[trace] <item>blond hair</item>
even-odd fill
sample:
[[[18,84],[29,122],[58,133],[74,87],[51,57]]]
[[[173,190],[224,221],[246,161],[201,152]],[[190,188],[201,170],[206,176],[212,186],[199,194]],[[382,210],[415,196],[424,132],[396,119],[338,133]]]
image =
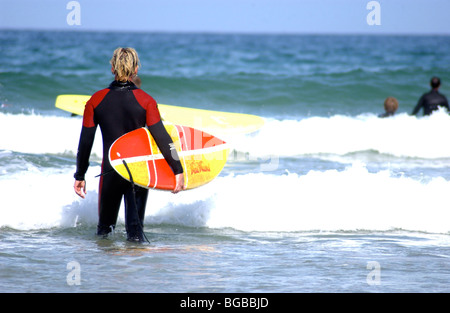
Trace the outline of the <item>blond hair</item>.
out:
[[[139,66],[140,68],[140,63],[138,55],[135,49],[131,48],[123,48],[119,47],[114,51],[113,56],[110,61],[110,63],[112,66],[112,70],[115,76],[118,81],[124,82],[131,79],[132,77],[136,75],[136,71]]]

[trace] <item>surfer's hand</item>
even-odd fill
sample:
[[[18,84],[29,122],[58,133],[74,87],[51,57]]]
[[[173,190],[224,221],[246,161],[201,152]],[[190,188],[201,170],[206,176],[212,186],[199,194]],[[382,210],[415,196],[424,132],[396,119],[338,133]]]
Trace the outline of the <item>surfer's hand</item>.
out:
[[[76,194],[82,198],[84,199],[85,198],[86,190],[86,182],[84,180],[82,181],[75,180],[74,189]]]
[[[183,173],[175,175],[176,183],[174,190],[173,189],[172,193],[177,193],[182,190],[185,190],[185,186],[184,177]]]

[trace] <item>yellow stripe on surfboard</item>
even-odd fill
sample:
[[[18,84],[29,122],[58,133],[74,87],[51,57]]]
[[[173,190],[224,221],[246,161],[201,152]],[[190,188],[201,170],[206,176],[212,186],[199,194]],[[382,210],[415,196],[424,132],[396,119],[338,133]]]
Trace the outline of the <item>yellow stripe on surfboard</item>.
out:
[[[235,113],[182,107],[162,104],[157,104],[163,120],[176,124],[192,127],[198,129],[211,133],[223,132],[230,133],[249,133],[259,130],[264,124],[264,119],[258,116],[249,114]],[[85,95],[68,95],[59,95],[56,99],[55,107],[70,112],[77,115],[83,115],[85,105],[91,96]]]

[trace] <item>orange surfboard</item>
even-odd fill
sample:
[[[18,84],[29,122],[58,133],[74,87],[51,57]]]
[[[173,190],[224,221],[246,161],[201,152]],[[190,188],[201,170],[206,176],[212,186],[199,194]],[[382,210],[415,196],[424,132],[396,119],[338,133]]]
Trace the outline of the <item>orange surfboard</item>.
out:
[[[130,171],[132,180],[136,185],[150,189],[173,190],[175,186],[175,177],[172,171],[147,128],[143,127],[123,135],[112,144],[109,151],[109,160],[114,169],[124,178],[131,181],[126,165]],[[203,185],[211,181],[220,174],[227,160],[229,149],[224,141],[212,135],[190,127],[165,123],[165,127],[172,139],[183,167],[186,189],[192,189]]]

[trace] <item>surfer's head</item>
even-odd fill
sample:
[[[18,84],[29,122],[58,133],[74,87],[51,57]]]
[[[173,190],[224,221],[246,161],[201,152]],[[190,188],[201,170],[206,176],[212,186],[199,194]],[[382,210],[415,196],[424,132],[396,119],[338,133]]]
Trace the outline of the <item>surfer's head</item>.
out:
[[[385,99],[384,103],[384,107],[386,112],[391,114],[395,113],[398,108],[398,101],[396,98],[392,97],[389,97]]]
[[[112,68],[112,73],[114,74],[117,81],[125,82],[132,79],[137,73],[140,63],[138,55],[135,49],[131,48],[123,48],[119,47],[114,51],[113,56],[110,61]]]
[[[434,89],[436,89],[440,87],[441,82],[439,78],[437,77],[433,77],[430,82],[431,87]]]

